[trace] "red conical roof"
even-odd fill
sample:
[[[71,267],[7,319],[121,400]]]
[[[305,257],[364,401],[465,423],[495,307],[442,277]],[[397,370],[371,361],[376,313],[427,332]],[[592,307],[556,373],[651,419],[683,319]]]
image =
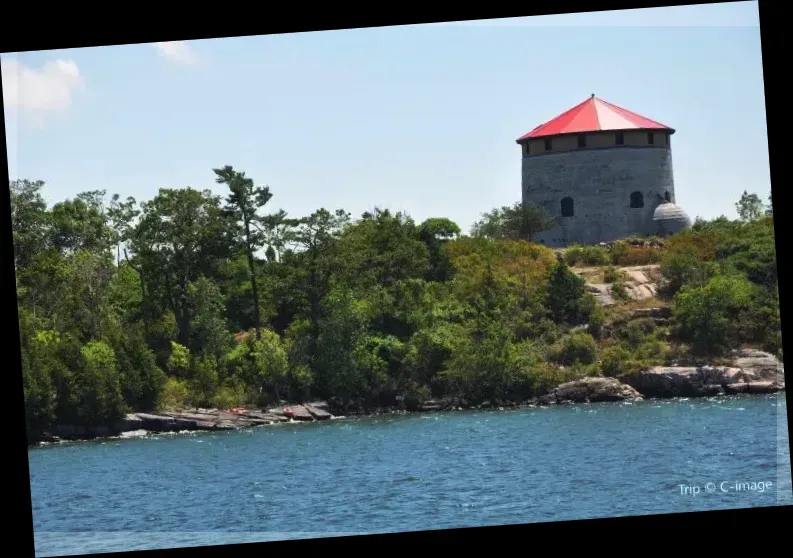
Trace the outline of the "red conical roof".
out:
[[[674,130],[658,122],[649,119],[593,96],[549,121],[537,127],[517,140],[519,142],[529,139],[564,134],[582,133],[609,130],[651,129],[663,129],[673,133]]]

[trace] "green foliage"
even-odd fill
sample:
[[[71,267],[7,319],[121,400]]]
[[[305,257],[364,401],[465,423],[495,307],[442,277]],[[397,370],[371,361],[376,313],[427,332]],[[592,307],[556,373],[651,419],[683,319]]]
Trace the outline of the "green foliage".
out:
[[[730,348],[737,346],[743,341],[740,317],[750,306],[755,293],[752,284],[743,277],[732,275],[724,275],[715,277],[702,286],[684,286],[675,297],[675,316],[682,335],[691,342],[691,348],[695,355],[714,356],[725,354]]]
[[[617,378],[637,372],[646,367],[636,356],[636,355],[621,345],[606,347],[602,350],[600,356],[600,366],[602,374],[607,377],[613,377]]]
[[[569,269],[563,258],[559,258],[556,265],[550,275],[548,282],[546,304],[551,318],[558,324],[573,326],[585,324],[595,311],[596,302],[592,294],[586,291],[585,281]]]
[[[216,360],[210,356],[204,356],[193,360],[192,364],[191,377],[188,384],[188,396],[191,402],[200,406],[209,406],[219,389],[219,380],[217,364]]]
[[[625,241],[619,241],[614,244],[610,251],[611,263],[616,266],[634,266],[647,265],[659,263],[663,255],[663,249],[658,247],[648,246],[634,246]]]
[[[185,408],[189,405],[188,393],[189,393],[187,382],[186,380],[179,380],[172,377],[167,379],[162,392],[160,403],[160,408],[165,409],[177,410]]]
[[[744,191],[740,199],[735,205],[740,219],[744,221],[751,221],[761,218],[765,213],[765,208],[759,196],[755,193],[750,194],[746,191]]]
[[[622,301],[626,301],[630,299],[630,295],[629,295],[625,281],[620,278],[612,282],[610,289],[611,295],[617,300]]]
[[[510,206],[504,206],[483,214],[480,220],[476,222],[472,228],[472,236],[493,239],[524,239],[530,241],[538,234],[554,227],[556,223],[554,219],[548,216],[546,212],[537,206],[517,202]]]
[[[668,294],[673,295],[679,291],[684,285],[697,286],[703,285],[717,273],[718,269],[714,262],[701,259],[694,251],[682,250],[667,254],[661,264],[661,271],[666,282],[665,289]]]
[[[211,407],[222,409],[227,409],[238,408],[250,402],[251,398],[249,391],[246,389],[245,384],[239,381],[229,381],[219,389],[212,399]]]
[[[475,225],[473,237],[462,236],[458,224],[438,216],[417,225],[408,215],[377,209],[352,221],[347,211],[320,209],[302,218],[288,218],[283,211],[262,215],[274,194],[229,166],[215,169],[215,179],[229,188],[225,200],[196,188],[164,189],[144,203],[115,195],[105,204],[103,192],[87,192],[48,208],[42,195],[44,182],[13,181],[11,191],[26,419],[29,432],[35,436],[56,424],[109,426],[126,411],[212,406],[222,408],[324,398],[362,410],[399,404],[413,411],[432,398],[449,398],[468,403],[518,401],[547,392],[559,383],[594,374],[616,377],[658,364],[707,360],[745,343],[782,356],[773,216],[750,196],[739,202],[742,220],[699,221],[690,229],[651,245],[620,241],[610,247],[572,246],[559,257],[551,249],[526,241],[552,223],[537,209],[518,204],[493,210]],[[667,298],[673,309],[672,320],[630,319],[629,313],[640,304],[625,300],[621,266],[660,262]],[[570,266],[598,266],[618,301],[604,310]]]
[[[596,361],[598,348],[595,339],[589,334],[581,332],[574,332],[562,339],[551,347],[550,356],[553,361],[564,366],[570,366],[577,363],[587,365],[594,363]]]
[[[586,246],[574,245],[564,250],[564,257],[567,264],[574,267],[579,265],[588,266],[601,266],[611,263],[611,256],[609,252],[605,247],[597,246]]]
[[[102,341],[92,341],[81,349],[81,367],[76,371],[74,379],[75,388],[74,393],[76,405],[76,415],[82,424],[93,426],[110,426],[123,415],[124,407],[120,379],[114,350]]]
[[[607,284],[614,283],[624,278],[624,273],[619,269],[610,265],[604,269],[604,277],[603,281]]]

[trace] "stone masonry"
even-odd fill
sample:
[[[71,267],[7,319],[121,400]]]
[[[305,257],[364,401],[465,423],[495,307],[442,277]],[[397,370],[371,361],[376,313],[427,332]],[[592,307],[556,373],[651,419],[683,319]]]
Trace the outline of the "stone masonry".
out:
[[[533,203],[542,208],[559,223],[557,227],[536,236],[535,240],[550,247],[560,247],[572,244],[593,244],[608,242],[635,235],[649,234],[653,230],[652,215],[667,192],[671,203],[675,201],[671,148],[664,146],[614,146],[602,148],[589,148],[524,156],[522,167],[523,203]],[[574,217],[562,217],[561,200],[567,196],[573,199]],[[635,192],[642,192],[643,208],[631,208],[631,195]]]

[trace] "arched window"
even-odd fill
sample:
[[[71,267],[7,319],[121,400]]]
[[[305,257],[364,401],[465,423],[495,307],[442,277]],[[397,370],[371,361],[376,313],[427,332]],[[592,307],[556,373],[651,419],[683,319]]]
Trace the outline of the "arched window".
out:
[[[562,217],[574,217],[574,200],[570,197],[566,197],[561,200],[561,213]]]
[[[669,192],[667,190],[664,194],[664,197],[667,202],[671,202],[671,196]]]
[[[644,203],[643,194],[638,191],[634,191],[630,196],[630,208],[644,208]]]

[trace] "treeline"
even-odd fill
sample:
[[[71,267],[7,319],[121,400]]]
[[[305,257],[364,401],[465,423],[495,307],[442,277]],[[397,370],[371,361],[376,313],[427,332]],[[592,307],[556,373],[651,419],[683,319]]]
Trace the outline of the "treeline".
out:
[[[698,222],[692,230],[667,241],[657,257],[668,280],[667,296],[675,308],[675,323],[668,328],[634,326],[610,331],[613,310],[601,309],[569,264],[549,249],[521,239],[551,224],[547,219],[517,206],[485,214],[468,237],[449,219],[433,218],[417,224],[408,216],[379,209],[354,219],[345,211],[320,210],[296,219],[281,211],[266,212],[273,194],[230,166],[213,171],[228,193],[222,197],[194,189],[163,189],[146,203],[96,190],[48,207],[42,197],[43,181],[18,180],[10,184],[27,424],[32,434],[56,424],[109,425],[126,411],[189,406],[231,407],[323,398],[348,411],[393,406],[399,401],[412,410],[430,397],[455,396],[468,402],[522,400],[564,381],[589,374],[616,374],[639,366],[723,354],[736,344],[753,343],[781,352],[772,216],[762,213],[737,221]],[[620,243],[610,250],[591,248],[590,258],[624,257],[639,248]],[[610,259],[601,263],[619,281]]]

